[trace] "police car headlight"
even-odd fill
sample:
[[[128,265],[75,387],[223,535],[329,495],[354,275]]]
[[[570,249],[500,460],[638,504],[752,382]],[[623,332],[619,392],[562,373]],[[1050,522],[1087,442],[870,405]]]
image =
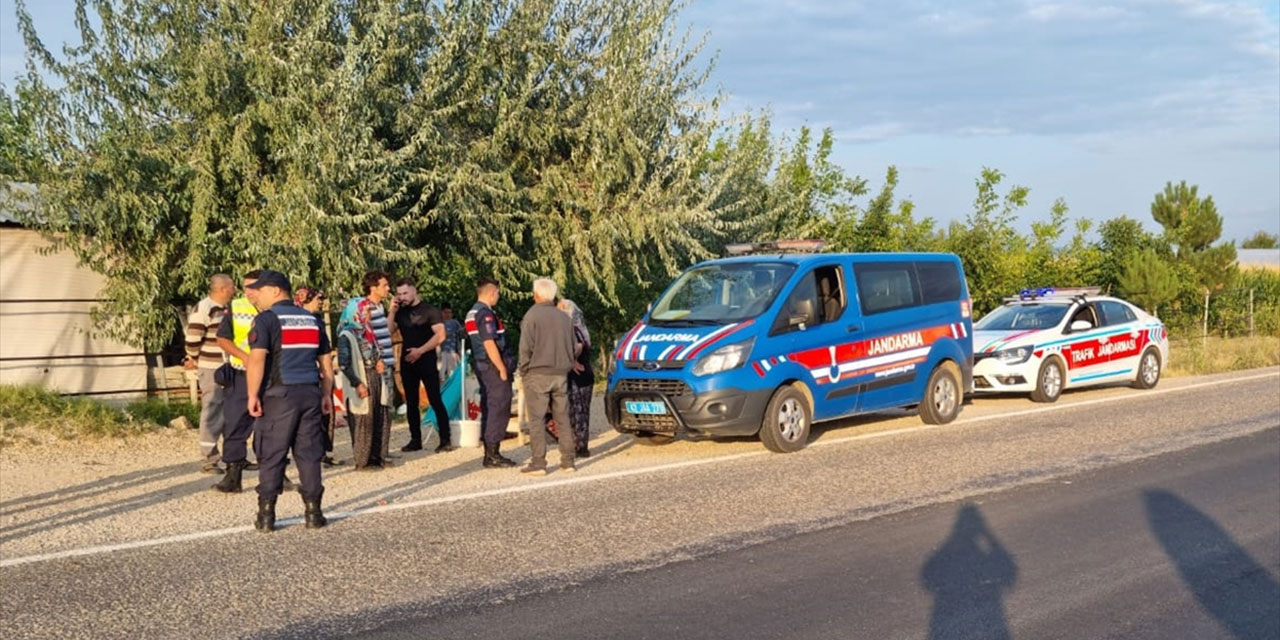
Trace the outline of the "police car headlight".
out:
[[[997,359],[1001,362],[1007,364],[1020,364],[1026,362],[1030,357],[1032,353],[1032,347],[1019,347],[999,351],[995,354]]]
[[[746,363],[755,338],[742,342],[728,345],[719,348],[698,360],[692,369],[692,373],[697,376],[708,375],[737,368]]]

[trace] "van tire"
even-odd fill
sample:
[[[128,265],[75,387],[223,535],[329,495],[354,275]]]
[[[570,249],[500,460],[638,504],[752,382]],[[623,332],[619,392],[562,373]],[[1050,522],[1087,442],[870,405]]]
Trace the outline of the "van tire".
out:
[[[1158,384],[1162,371],[1162,363],[1158,348],[1148,348],[1143,354],[1139,362],[1137,374],[1135,379],[1131,386],[1138,389],[1152,389]]]
[[[1032,401],[1039,403],[1052,403],[1057,401],[1065,386],[1065,375],[1061,362],[1055,357],[1050,357],[1045,359],[1037,373],[1035,388],[1030,395]]]
[[[807,397],[802,391],[791,385],[781,387],[775,392],[767,405],[759,434],[761,441],[768,450],[778,453],[790,453],[804,448],[807,444],[812,423],[812,410]]]
[[[938,365],[930,374],[919,409],[919,415],[924,423],[934,425],[947,424],[954,420],[960,412],[963,400],[960,378],[960,368],[953,362],[947,361]]]

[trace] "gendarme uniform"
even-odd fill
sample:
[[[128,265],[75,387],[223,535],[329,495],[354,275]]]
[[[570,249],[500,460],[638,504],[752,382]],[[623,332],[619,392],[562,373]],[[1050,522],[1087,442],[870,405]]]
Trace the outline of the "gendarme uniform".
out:
[[[505,326],[488,304],[478,300],[465,317],[465,327],[470,339],[481,396],[483,439],[485,450],[484,467],[507,467],[515,464],[499,454],[500,443],[504,437],[510,417],[510,409],[513,398],[512,381],[515,371],[515,363],[506,344]],[[494,365],[490,362],[484,343],[493,339],[509,377],[503,381]]]
[[[308,527],[323,526],[325,522],[320,510],[320,501],[324,491],[321,478],[321,464],[325,451],[325,432],[319,356],[331,352],[330,343],[315,315],[295,305],[290,298],[276,303],[259,314],[249,335],[249,346],[253,351],[267,350],[261,393],[262,415],[255,421],[254,431],[259,457],[259,529],[269,531],[274,525],[274,505],[283,488],[286,457],[291,448],[298,468]],[[290,290],[287,278],[277,272],[265,271],[253,288],[272,286]]]
[[[234,370],[232,385],[227,389],[223,406],[225,425],[223,434],[224,442],[222,459],[229,469],[232,464],[242,465],[246,462],[246,442],[252,432],[254,420],[247,410],[247,381],[245,375],[245,363],[240,359],[228,354],[229,361]],[[249,350],[249,335],[258,311],[246,297],[238,297],[231,302],[230,313],[225,315],[217,333],[218,337],[230,340],[246,354]],[[255,454],[257,445],[255,438]]]

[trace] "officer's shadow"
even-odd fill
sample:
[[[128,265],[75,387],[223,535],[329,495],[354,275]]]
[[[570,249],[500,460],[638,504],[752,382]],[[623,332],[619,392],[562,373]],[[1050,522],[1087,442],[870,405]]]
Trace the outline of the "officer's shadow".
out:
[[[1170,492],[1161,490],[1148,490],[1143,493],[1150,528],[1187,586],[1203,609],[1215,618],[1236,638],[1280,638],[1280,583],[1218,524],[1204,513]]]
[[[988,528],[978,506],[965,504],[959,511],[950,536],[923,566],[920,576],[922,585],[933,594],[934,602],[929,628],[929,640],[960,639],[1007,640],[1011,638],[1003,603],[1004,593],[1012,589],[1017,579],[1017,566],[1013,557]]]

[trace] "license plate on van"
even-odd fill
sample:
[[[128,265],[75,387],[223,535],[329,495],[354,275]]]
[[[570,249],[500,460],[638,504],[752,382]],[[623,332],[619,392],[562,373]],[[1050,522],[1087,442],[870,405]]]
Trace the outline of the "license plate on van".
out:
[[[668,413],[665,404],[661,402],[647,401],[627,401],[625,404],[625,409],[628,413],[640,415],[664,415]]]

